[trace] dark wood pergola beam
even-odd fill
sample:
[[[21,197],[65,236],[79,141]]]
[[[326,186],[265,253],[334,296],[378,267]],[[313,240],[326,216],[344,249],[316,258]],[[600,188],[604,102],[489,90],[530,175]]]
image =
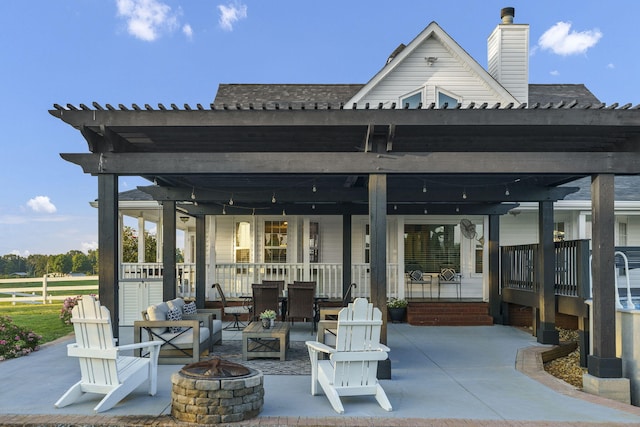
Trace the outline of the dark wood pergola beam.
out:
[[[181,127],[240,126],[285,126],[293,128],[297,126],[344,126],[391,125],[399,126],[408,125],[431,126],[513,126],[516,130],[524,125],[540,127],[559,126],[572,126],[589,128],[595,126],[638,126],[640,122],[640,109],[466,109],[462,110],[452,109],[415,110],[395,109],[369,110],[362,109],[336,110],[165,110],[156,111],[140,110],[58,110],[49,110],[50,114],[79,129],[84,126],[96,126],[107,123],[113,127],[144,127],[153,126],[164,127],[177,126]],[[586,131],[577,128],[576,132],[583,133]]]
[[[402,188],[394,188],[389,177],[388,187],[389,193],[387,199],[389,203],[403,203],[407,202],[416,203],[451,202],[456,203],[510,201],[555,201],[563,199],[569,194],[579,191],[579,187],[565,187],[517,186],[512,184],[509,190],[509,196],[505,195],[505,185],[497,185],[486,187],[469,187],[465,193],[467,198],[463,199],[460,189],[449,187],[432,187],[424,194],[418,187],[414,189]],[[278,188],[277,196],[278,202],[288,202],[307,201],[311,203],[362,201],[368,202],[367,188],[334,188],[314,193],[308,188],[297,187],[289,189]],[[239,204],[243,203],[268,202],[272,195],[274,188],[262,187],[239,186],[232,188],[223,186],[218,189],[197,189],[197,199],[199,203],[213,202],[217,203],[228,204],[230,197],[234,198],[234,203]],[[186,201],[191,200],[192,188],[178,187],[144,186],[138,189],[152,196],[154,200],[161,201],[165,200]],[[211,180],[216,180],[214,175]]]
[[[588,174],[601,173],[636,174],[640,172],[640,151],[630,152],[556,152],[552,154],[545,152],[458,152],[410,153],[388,153],[384,154],[368,153],[286,153],[286,161],[282,161],[284,153],[182,153],[178,156],[174,153],[103,153],[99,154],[61,153],[62,158],[83,168],[83,172],[92,174],[109,173],[124,175],[219,174],[269,173],[276,174],[356,174],[384,173],[391,174],[477,174],[481,173],[494,174],[502,173],[519,174]],[[553,155],[553,162],[548,158]]]

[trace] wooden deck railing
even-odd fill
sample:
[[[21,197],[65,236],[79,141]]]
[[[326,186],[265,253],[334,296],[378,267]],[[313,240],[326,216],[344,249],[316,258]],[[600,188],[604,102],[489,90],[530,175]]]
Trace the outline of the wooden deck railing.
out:
[[[587,294],[589,283],[589,240],[575,240],[571,241],[555,242],[555,291],[556,295],[585,298]],[[539,281],[537,276],[538,244],[529,244],[528,245],[506,246],[501,248],[502,265],[501,274],[501,283],[502,289],[509,289],[533,292],[537,292],[539,288]]]

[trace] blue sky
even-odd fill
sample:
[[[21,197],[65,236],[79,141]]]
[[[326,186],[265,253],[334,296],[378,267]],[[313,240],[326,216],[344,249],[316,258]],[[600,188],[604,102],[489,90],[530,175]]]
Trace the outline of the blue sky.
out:
[[[357,1],[243,0],[234,2],[202,0],[4,0],[0,16],[1,88],[0,112],[2,160],[0,183],[0,254],[58,254],[74,249],[85,250],[97,247],[97,211],[88,204],[97,197],[97,178],[83,174],[79,167],[61,160],[60,152],[88,152],[87,145],[79,133],[48,114],[53,104],[126,104],[211,104],[219,83],[366,83],[383,65],[389,54],[401,43],[407,44],[434,20],[482,65],[486,68],[486,39],[500,19],[500,8],[508,6],[516,7],[515,23],[530,23],[530,83],[584,83],[603,103],[640,103],[640,82],[638,78],[640,49],[634,40],[640,14],[640,2],[588,0],[536,1],[515,0],[415,1]],[[122,177],[119,190],[124,191],[146,182],[136,178]]]

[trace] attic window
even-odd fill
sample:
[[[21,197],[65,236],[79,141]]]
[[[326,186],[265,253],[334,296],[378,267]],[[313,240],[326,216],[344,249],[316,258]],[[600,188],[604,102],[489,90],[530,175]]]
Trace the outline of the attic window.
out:
[[[408,108],[413,109],[418,108],[419,104],[422,103],[422,92],[420,91],[409,96],[402,98],[401,99],[401,108],[405,108],[408,103]]]
[[[450,109],[455,108],[460,101],[461,100],[454,95],[450,93],[446,93],[441,90],[437,90],[436,94],[437,96],[437,102],[438,108],[445,108],[445,104],[447,104],[446,108]]]

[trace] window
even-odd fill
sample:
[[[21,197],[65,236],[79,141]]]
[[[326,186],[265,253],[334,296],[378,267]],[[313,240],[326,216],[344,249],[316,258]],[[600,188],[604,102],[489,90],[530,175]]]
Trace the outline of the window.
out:
[[[405,259],[405,268],[407,272],[413,270],[419,270],[429,273],[439,273],[442,268],[451,268],[458,272],[460,271],[460,229],[458,224],[443,225],[433,224],[406,224],[404,233]]]
[[[437,90],[436,94],[437,100],[437,104],[438,108],[445,108],[445,102],[448,109],[456,108],[459,101],[461,100],[453,94],[448,94],[441,90]]]
[[[314,263],[319,263],[319,222],[310,222],[309,243],[309,249],[310,253],[309,262]]]
[[[475,242],[475,273],[483,273],[483,251],[484,241],[483,224],[476,224],[476,232],[477,234]]]
[[[241,222],[236,222],[235,227],[235,240],[234,244],[235,260],[236,263],[250,263],[251,241],[251,226],[249,222],[243,221]]]
[[[422,101],[422,95],[421,91],[408,96],[403,98],[402,97],[400,108],[404,108],[408,104],[408,109],[413,109],[418,108],[418,107]]]
[[[287,246],[287,231],[288,223],[285,221],[265,221],[265,229],[264,233],[265,237],[264,262],[269,263],[286,263],[287,257],[286,258]]]
[[[370,229],[369,224],[366,224],[365,229],[365,240],[364,244],[365,252],[364,257],[365,255],[365,263],[370,263]]]

